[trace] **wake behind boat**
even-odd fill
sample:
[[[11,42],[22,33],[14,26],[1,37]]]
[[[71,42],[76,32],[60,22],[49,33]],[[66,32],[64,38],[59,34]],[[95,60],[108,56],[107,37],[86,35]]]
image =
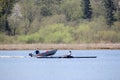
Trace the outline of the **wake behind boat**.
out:
[[[36,58],[41,57],[45,57],[54,55],[57,51],[57,49],[53,49],[55,50],[52,50],[44,52],[37,54],[35,54],[29,53],[29,56],[34,57],[38,57]]]

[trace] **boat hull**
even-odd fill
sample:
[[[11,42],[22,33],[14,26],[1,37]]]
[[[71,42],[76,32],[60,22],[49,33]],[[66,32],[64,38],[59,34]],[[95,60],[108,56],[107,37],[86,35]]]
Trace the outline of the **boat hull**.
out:
[[[54,56],[56,57],[36,57],[39,58],[47,58],[45,59],[54,58],[97,58],[97,56],[84,56],[78,57],[74,56],[68,57],[58,56]]]
[[[53,50],[47,51],[39,54],[35,54],[35,55],[31,53],[30,52],[29,56],[34,57],[45,57],[53,55],[57,52],[57,49],[55,49]]]

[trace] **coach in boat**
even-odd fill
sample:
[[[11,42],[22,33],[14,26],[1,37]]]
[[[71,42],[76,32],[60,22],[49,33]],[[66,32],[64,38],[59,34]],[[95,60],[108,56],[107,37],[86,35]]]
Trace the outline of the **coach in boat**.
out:
[[[40,54],[40,50],[39,52],[38,47],[35,51],[36,54]]]

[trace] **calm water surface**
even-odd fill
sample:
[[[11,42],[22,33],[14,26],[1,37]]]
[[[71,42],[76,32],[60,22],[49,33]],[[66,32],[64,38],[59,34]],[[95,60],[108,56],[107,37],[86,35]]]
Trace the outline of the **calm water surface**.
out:
[[[32,58],[28,56],[28,53],[33,52],[35,51],[31,50],[14,50],[16,51],[8,50],[0,50],[0,57],[1,55],[0,62],[0,80],[120,80],[120,50],[72,50],[72,55],[75,56],[97,56],[97,58],[90,59],[86,58],[87,59],[80,58],[82,59],[42,59]],[[63,55],[69,51],[67,50],[58,50],[55,56]],[[9,57],[10,56],[18,56],[18,58]],[[8,56],[8,57],[4,57],[4,56]]]

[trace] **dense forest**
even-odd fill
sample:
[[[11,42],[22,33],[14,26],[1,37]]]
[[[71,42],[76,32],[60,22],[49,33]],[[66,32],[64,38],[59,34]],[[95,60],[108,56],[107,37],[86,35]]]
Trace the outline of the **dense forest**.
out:
[[[0,44],[13,43],[120,43],[120,0],[0,0]]]

